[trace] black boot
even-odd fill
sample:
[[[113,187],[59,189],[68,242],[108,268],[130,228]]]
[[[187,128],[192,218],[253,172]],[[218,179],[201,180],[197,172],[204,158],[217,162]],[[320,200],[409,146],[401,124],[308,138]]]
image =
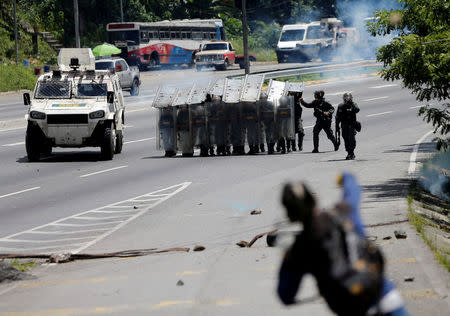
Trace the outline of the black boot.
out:
[[[211,156],[215,156],[214,149],[214,147],[210,147],[209,150],[209,155]]]
[[[249,146],[250,149],[249,150],[247,153],[249,155],[254,155],[256,154],[255,149],[255,147],[253,146]]]
[[[303,149],[303,134],[301,137],[299,134],[298,141],[298,147],[299,151],[302,151]]]
[[[268,146],[268,153],[269,155],[273,155],[274,153],[274,145],[273,143],[269,143]]]
[[[207,157],[208,155],[208,148],[206,146],[202,145],[200,147],[200,156],[203,157]]]
[[[336,141],[333,142],[334,146],[334,150],[337,151],[338,151],[339,147],[339,143]]]
[[[286,146],[287,152],[291,152],[291,143],[289,139],[286,139],[285,144],[286,142]]]
[[[225,150],[224,155],[231,155],[231,146],[227,145],[229,146],[226,146]]]
[[[260,143],[260,152],[263,153],[265,152],[265,147],[263,142],[261,145]]]
[[[313,153],[319,153],[319,150],[316,148],[314,148],[312,152]]]
[[[297,149],[296,150],[295,140],[290,140],[292,149],[292,151],[296,151]]]

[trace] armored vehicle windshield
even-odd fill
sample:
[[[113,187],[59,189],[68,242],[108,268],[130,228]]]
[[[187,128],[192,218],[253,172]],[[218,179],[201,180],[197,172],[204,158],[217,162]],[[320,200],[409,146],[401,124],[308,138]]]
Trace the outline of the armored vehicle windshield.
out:
[[[71,89],[72,89],[70,81],[39,81],[38,84],[35,95],[35,99],[54,99],[71,98]]]
[[[107,84],[105,83],[82,83],[77,85],[77,96],[80,97],[93,97],[106,96],[107,94]]]

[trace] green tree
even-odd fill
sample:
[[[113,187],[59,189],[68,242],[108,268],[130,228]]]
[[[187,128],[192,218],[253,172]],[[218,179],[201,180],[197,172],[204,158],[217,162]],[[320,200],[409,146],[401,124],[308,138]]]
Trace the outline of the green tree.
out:
[[[397,10],[382,10],[375,13],[378,20],[369,24],[369,29],[373,35],[399,34],[391,42],[378,50],[377,59],[385,64],[381,74],[382,78],[386,80],[402,80],[403,85],[412,90],[418,101],[435,102],[423,106],[419,112],[427,122],[432,124],[437,142],[437,148],[445,150],[450,149],[450,140],[448,136],[450,129],[450,105],[449,101],[450,69],[450,1],[434,0],[399,0],[404,8]]]

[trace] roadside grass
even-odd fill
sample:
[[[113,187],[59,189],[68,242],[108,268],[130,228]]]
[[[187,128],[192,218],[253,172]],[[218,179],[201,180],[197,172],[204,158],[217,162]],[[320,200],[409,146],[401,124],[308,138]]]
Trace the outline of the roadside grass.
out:
[[[23,66],[8,65],[0,64],[0,92],[15,91],[22,89],[33,90],[37,80],[32,71],[32,70]]]
[[[11,266],[22,272],[25,272],[31,269],[37,265],[37,263],[35,262],[26,262],[22,263],[17,259],[15,259],[10,262]]]
[[[448,230],[439,226],[421,215],[414,211],[414,202],[422,200],[423,189],[420,188],[418,182],[413,182],[410,187],[410,194],[407,198],[408,204],[408,218],[411,224],[416,230],[420,235],[425,242],[430,248],[432,250],[435,257],[442,266],[450,273],[450,252],[445,250],[437,248],[436,242],[433,242],[426,234],[426,230],[427,226],[430,227],[443,230],[448,232]],[[433,210],[425,203],[421,203],[421,207]]]
[[[253,49],[249,48],[249,54],[250,54],[254,55],[257,59],[258,62],[276,61],[277,60],[276,56],[275,49]],[[233,38],[230,40],[233,46],[236,51],[236,55],[242,55],[244,54],[243,43],[241,39],[233,39]]]

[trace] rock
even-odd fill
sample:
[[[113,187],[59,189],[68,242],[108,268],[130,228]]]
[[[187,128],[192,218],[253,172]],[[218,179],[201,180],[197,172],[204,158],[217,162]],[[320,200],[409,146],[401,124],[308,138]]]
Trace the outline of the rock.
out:
[[[413,282],[414,281],[414,277],[410,276],[408,276],[404,278],[404,281],[407,282]]]
[[[134,209],[138,209],[138,206],[133,206]]]
[[[248,247],[248,242],[246,241],[241,241],[235,244],[238,245],[240,247]]]
[[[59,254],[51,254],[48,260],[49,263],[63,263],[71,261],[73,259],[71,258],[72,254],[70,253],[63,253]]]
[[[202,205],[202,203],[198,203],[198,205]]]
[[[258,209],[255,209],[249,214],[254,215],[258,215],[262,213],[262,211]]]
[[[385,236],[387,237],[383,237],[383,240],[389,240],[393,237],[389,236]]]
[[[397,230],[393,232],[395,233],[394,234],[397,239],[406,239],[407,237],[407,236],[406,232],[398,230]]]
[[[184,284],[185,283],[181,280],[177,280],[179,281],[175,284],[178,286],[183,286]]]
[[[277,246],[276,245],[277,234],[275,233],[272,234],[268,234],[266,237],[266,241],[268,246],[271,247]]]
[[[373,242],[377,240],[377,236],[367,236],[367,238],[368,240]]]
[[[201,245],[196,245],[193,249],[193,251],[201,251],[205,250],[205,247]]]

